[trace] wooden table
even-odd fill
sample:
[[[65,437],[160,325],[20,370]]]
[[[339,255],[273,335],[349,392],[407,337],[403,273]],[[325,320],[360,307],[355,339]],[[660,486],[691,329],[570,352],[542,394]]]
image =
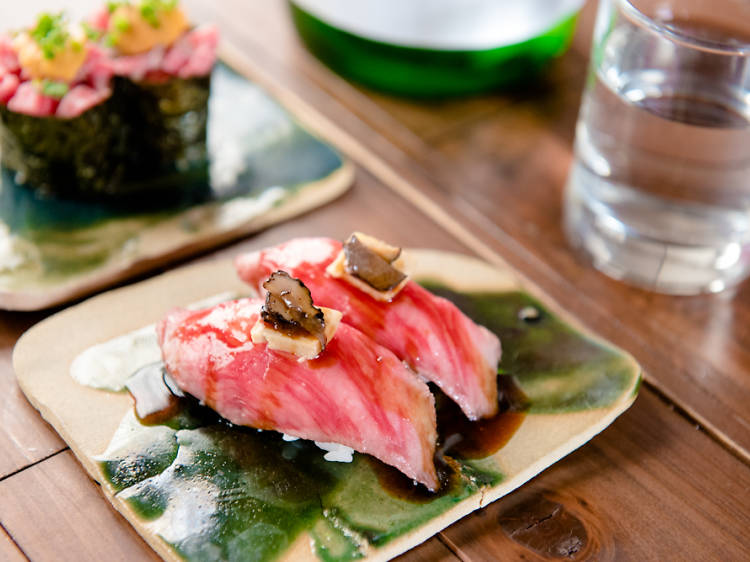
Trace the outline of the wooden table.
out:
[[[195,0],[185,2],[195,17],[216,21],[243,67],[292,109],[304,108],[320,132],[345,151],[359,165],[353,191],[325,208],[196,259],[209,261],[300,235],[320,234],[341,238],[356,228],[411,246],[427,246],[479,255],[490,262],[506,261],[591,328],[632,353],[646,369],[646,379],[636,404],[601,435],[508,497],[460,521],[401,558],[405,560],[483,561],[501,558],[535,560],[554,558],[740,560],[750,557],[750,283],[720,295],[691,298],[665,297],[626,287],[599,274],[568,250],[560,226],[561,195],[570,161],[575,119],[585,73],[593,6],[586,6],[572,50],[556,64],[545,82],[524,91],[433,103],[403,101],[357,88],[329,71],[303,49],[291,28],[283,1]],[[28,404],[15,383],[10,361],[12,348],[20,333],[52,312],[0,314],[0,560],[132,560],[156,557],[106,501],[59,438]]]

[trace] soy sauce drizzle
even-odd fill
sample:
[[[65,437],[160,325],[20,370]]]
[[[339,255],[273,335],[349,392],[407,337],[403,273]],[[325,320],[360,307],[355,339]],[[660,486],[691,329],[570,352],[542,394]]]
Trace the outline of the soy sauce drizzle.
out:
[[[460,486],[460,465],[455,459],[437,454],[435,464],[440,486],[438,490],[434,492],[429,491],[426,486],[415,481],[406,476],[397,469],[373,457],[365,455],[381,486],[390,496],[413,503],[427,503],[449,493]]]
[[[459,486],[461,465],[456,459],[468,460],[485,458],[499,451],[510,439],[521,425],[528,408],[528,400],[511,375],[499,375],[497,380],[499,407],[498,413],[494,417],[473,421],[469,420],[456,403],[451,400],[434,385],[430,385],[436,399],[438,434],[438,449],[435,460],[440,486],[436,492],[431,492],[424,486],[413,481],[396,469],[373,458],[368,457],[382,488],[393,497],[414,503],[426,503],[448,493]]]
[[[168,374],[162,362],[156,362],[138,369],[134,374],[130,376],[125,385],[134,400],[135,414],[139,421],[145,425],[156,425],[164,423],[179,413],[183,405],[182,402],[185,396],[179,389]]]
[[[468,419],[453,401],[443,397],[437,411],[439,443],[448,445],[444,454],[467,460],[485,458],[497,452],[509,441],[523,421],[529,403],[511,375],[499,375],[497,381],[499,406],[497,415],[474,421]]]

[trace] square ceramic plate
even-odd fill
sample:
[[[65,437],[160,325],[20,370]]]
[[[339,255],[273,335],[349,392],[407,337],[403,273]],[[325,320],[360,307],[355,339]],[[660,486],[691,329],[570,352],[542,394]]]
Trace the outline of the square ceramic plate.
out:
[[[12,174],[4,168],[0,177],[0,309],[35,310],[65,302],[158,266],[261,229],[317,207],[339,196],[352,184],[353,168],[337,151],[306,130],[264,90],[221,63],[214,68],[209,103],[208,138],[208,162],[199,168],[153,179],[156,186],[175,186],[180,198],[166,206],[141,198],[126,205],[122,200],[117,206],[71,201],[40,195],[15,183]]]
[[[151,426],[142,425],[134,415],[131,395],[121,390],[124,380],[135,368],[159,358],[152,326],[170,309],[220,295],[250,293],[237,278],[230,261],[197,264],[91,298],[36,325],[19,340],[14,352],[14,364],[21,389],[66,441],[109,500],[164,559],[385,560],[406,551],[467,514],[507,494],[596,435],[632,404],[640,382],[640,368],[631,357],[593,336],[530,296],[512,273],[464,256],[415,249],[406,253],[412,278],[455,302],[465,313],[501,336],[503,351],[498,380],[503,396],[501,413],[492,420],[470,424],[438,395],[438,418],[444,487],[434,495],[414,487],[404,476],[366,455],[355,453],[353,463],[328,462],[318,448],[306,441],[285,442],[277,432],[230,427],[198,410],[182,411]],[[102,389],[83,385],[71,377],[71,365],[76,357],[100,343],[97,366],[111,375]],[[141,341],[138,354],[132,346],[134,330]]]

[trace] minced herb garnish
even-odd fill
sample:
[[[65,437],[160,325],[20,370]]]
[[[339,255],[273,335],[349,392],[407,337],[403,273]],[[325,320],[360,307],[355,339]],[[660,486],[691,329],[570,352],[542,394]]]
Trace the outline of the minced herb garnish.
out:
[[[159,27],[160,24],[158,16],[158,12],[171,10],[175,8],[177,4],[177,0],[142,0],[140,4],[140,13],[142,18],[148,22],[154,27]]]
[[[40,81],[39,86],[39,90],[46,96],[58,99],[61,99],[69,90],[69,86],[65,83],[45,79]]]
[[[81,26],[86,36],[90,40],[97,40],[101,37],[102,33],[101,31],[94,28],[87,22],[81,22]]]
[[[36,26],[31,30],[30,35],[34,41],[38,44],[45,58],[49,59],[53,59],[57,53],[64,48],[68,40],[69,36],[67,25],[67,19],[63,11],[56,14],[44,13],[39,16]]]
[[[152,26],[155,27],[160,27],[159,12],[169,11],[175,9],[179,0],[141,0],[137,5],[140,16]],[[133,4],[128,0],[114,0],[107,3],[107,7],[110,14],[114,13],[120,6],[129,5]],[[121,31],[127,30],[127,26],[122,30],[118,22],[114,22],[114,26]]]

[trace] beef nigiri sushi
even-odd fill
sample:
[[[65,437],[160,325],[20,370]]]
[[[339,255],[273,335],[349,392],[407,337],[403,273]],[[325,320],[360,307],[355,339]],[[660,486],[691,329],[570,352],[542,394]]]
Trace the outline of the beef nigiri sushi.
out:
[[[297,281],[278,273],[266,282],[269,293],[266,299],[240,299],[197,311],[179,309],[171,312],[157,326],[158,337],[167,370],[182,390],[196,397],[234,424],[274,430],[306,439],[339,443],[378,458],[434,491],[439,487],[433,458],[436,444],[436,418],[434,400],[426,384],[413,375],[393,353],[375,343],[353,327],[340,323],[340,312],[313,306],[309,292]]]
[[[295,239],[272,248],[239,256],[235,262],[239,277],[263,293],[263,282],[271,272],[281,269],[298,278],[309,288],[316,303],[339,310],[343,313],[343,322],[352,326],[393,353],[423,377],[436,384],[459,405],[468,418],[475,419],[494,415],[498,408],[496,379],[501,350],[499,339],[487,329],[474,323],[449,301],[434,295],[411,280],[399,268],[400,250],[366,235],[355,234],[343,245],[339,241],[323,238],[307,238]]]
[[[30,186],[39,191],[74,197],[111,193],[116,190],[126,172],[120,133],[124,124],[111,88],[111,68],[105,53],[92,39],[92,35],[82,26],[72,24],[63,14],[40,14],[33,27],[0,35],[0,144],[2,165],[13,172],[17,183]]]

